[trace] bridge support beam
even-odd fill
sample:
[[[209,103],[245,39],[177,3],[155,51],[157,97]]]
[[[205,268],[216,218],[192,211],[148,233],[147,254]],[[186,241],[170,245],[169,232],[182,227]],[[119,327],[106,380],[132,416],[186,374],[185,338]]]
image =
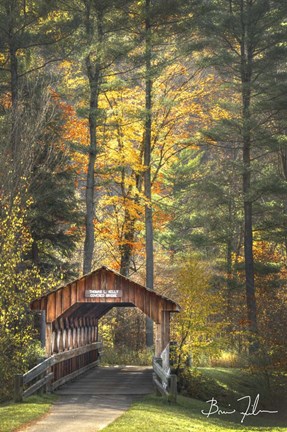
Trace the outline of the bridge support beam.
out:
[[[156,325],[156,330],[155,351],[155,356],[159,358],[161,354],[169,343],[170,341],[170,312],[168,311],[161,311],[160,318],[160,323]]]
[[[52,342],[51,344],[52,338],[52,323],[46,323],[45,328],[45,348],[46,354],[48,357],[52,355],[53,354],[52,349]]]

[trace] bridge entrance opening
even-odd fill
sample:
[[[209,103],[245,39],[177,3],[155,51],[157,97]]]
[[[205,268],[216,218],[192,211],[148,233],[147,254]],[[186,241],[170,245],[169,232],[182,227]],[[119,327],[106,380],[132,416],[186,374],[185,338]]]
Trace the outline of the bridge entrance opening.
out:
[[[169,365],[170,314],[179,311],[179,306],[171,300],[125,277],[106,267],[102,267],[97,270],[53,291],[52,291],[33,301],[30,306],[33,311],[41,311],[42,333],[42,340],[46,350],[46,358],[40,363],[24,374],[16,374],[14,381],[14,401],[18,402],[31,395],[40,389],[47,391],[53,391],[99,364],[99,360],[102,344],[99,340],[99,320],[113,308],[126,307],[136,307],[153,320],[156,328],[155,347],[155,356],[153,360],[153,383],[157,392],[175,401],[177,392],[176,375],[172,374]],[[127,384],[131,392],[129,383],[135,382],[134,376],[145,371],[123,369],[122,371],[113,371],[121,381],[119,385],[121,392]],[[83,377],[87,380],[102,377],[101,369],[94,369]],[[113,383],[112,372],[109,376]],[[115,383],[111,385],[114,392]],[[151,391],[147,388],[141,391]],[[84,392],[90,391],[85,387]],[[146,373],[151,373],[150,368]]]
[[[102,267],[90,273],[33,301],[30,308],[34,311],[42,311],[42,336],[45,346],[47,357],[62,354],[63,359],[60,363],[53,365],[54,380],[61,382],[66,375],[70,375],[81,369],[88,367],[98,361],[100,348],[99,339],[99,320],[113,308],[126,307],[136,307],[155,322],[155,357],[164,356],[164,362],[168,362],[168,355],[163,355],[170,343],[170,314],[179,311],[179,306],[171,300],[133,281],[106,267]],[[73,356],[73,351],[78,354]]]

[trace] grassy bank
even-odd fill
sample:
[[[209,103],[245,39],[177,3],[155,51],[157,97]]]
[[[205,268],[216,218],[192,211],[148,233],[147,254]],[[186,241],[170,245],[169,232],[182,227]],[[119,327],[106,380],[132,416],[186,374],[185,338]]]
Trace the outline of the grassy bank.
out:
[[[0,405],[0,432],[10,432],[14,431],[20,427],[24,425],[34,421],[43,415],[48,412],[52,404],[55,399],[55,396],[49,395],[45,395],[41,396],[32,396],[23,402],[21,403],[10,403]]]
[[[247,370],[243,370],[236,368],[200,368],[193,370],[191,369],[185,372],[186,380],[182,389],[184,395],[207,401],[212,395],[223,404],[232,402],[243,396],[248,395],[253,397],[260,393],[261,402],[266,401],[268,404],[272,398],[272,393],[277,393],[278,387],[277,378],[268,376],[258,373],[252,373]],[[287,389],[287,383],[285,379],[285,385]]]
[[[200,377],[195,379],[191,388],[201,400],[189,397],[179,396],[177,404],[169,404],[162,397],[150,396],[141,401],[136,403],[120,418],[104,430],[108,432],[135,432],[139,430],[143,432],[183,432],[187,431],[198,432],[229,432],[243,431],[254,432],[287,432],[287,414],[286,407],[287,397],[286,393],[287,385],[286,377],[274,378],[266,381],[265,377],[234,368],[199,368]],[[260,401],[257,409],[279,410],[276,414],[259,413],[258,415],[248,416],[241,424],[242,416],[241,412],[246,411],[247,405],[247,399],[238,403],[237,399],[249,395],[253,403],[258,392],[260,396]],[[221,410],[237,410],[234,414],[204,416],[201,411],[208,412],[210,405],[205,402],[213,397],[218,400],[218,405]],[[280,384],[282,388],[279,393]]]
[[[240,422],[242,416],[238,413],[231,416],[226,416],[207,418],[201,413],[201,409],[206,411],[206,403],[201,401],[180,396],[178,400],[177,404],[170,404],[161,398],[154,396],[149,396],[142,401],[134,404],[127,412],[112,424],[104,429],[105,432],[141,432],[221,432],[237,432],[241,431],[256,432],[287,432],[287,426],[282,419],[266,415],[246,420],[242,426]]]

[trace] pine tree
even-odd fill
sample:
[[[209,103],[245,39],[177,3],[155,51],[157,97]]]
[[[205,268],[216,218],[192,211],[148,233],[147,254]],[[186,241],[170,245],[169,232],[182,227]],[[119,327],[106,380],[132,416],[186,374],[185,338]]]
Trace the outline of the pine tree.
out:
[[[123,38],[123,29],[126,27],[125,8],[129,2],[124,0],[120,2],[113,0],[104,3],[100,1],[82,0],[69,6],[74,14],[78,16],[80,21],[79,33],[80,45],[84,49],[83,64],[83,69],[84,75],[87,80],[89,95],[88,117],[89,127],[89,138],[88,163],[85,200],[86,204],[85,227],[84,255],[83,270],[84,274],[90,272],[92,268],[95,240],[94,217],[95,219],[95,165],[99,148],[99,128],[104,124],[104,113],[100,111],[99,102],[100,95],[103,91],[103,87],[106,83],[106,76],[113,73],[113,68],[120,58],[124,56],[129,48],[128,38]]]
[[[59,60],[57,51],[55,46],[65,39],[71,30],[72,23],[64,17],[59,17],[55,18],[56,15],[52,13],[56,8],[56,4],[50,2],[29,0],[22,2],[15,0],[2,0],[0,7],[0,65],[2,73],[1,88],[1,93],[9,97],[11,105],[10,115],[11,119],[10,124],[10,141],[9,158],[11,162],[14,177],[12,181],[10,189],[13,196],[17,193],[17,180],[19,172],[21,168],[23,155],[21,131],[23,126],[21,123],[21,105],[23,101],[23,83],[28,75],[43,68],[47,65],[51,63]],[[54,49],[52,53],[51,46]]]
[[[257,337],[257,319],[254,274],[253,241],[253,229],[254,219],[253,215],[255,196],[253,187],[254,179],[255,160],[262,157],[262,153],[274,150],[276,143],[275,135],[268,127],[271,123],[270,114],[259,109],[263,101],[272,103],[270,82],[268,80],[271,71],[275,71],[282,58],[282,45],[286,37],[286,29],[283,23],[286,12],[285,1],[249,0],[235,0],[231,1],[218,1],[210,2],[209,7],[201,22],[206,34],[209,38],[209,45],[215,55],[211,57],[211,62],[220,72],[226,83],[233,90],[235,104],[237,111],[232,120],[225,122],[225,127],[220,129],[217,140],[230,142],[230,138],[240,146],[242,151],[242,182],[244,217],[244,246],[248,327],[251,337],[250,353],[258,348],[254,341]]]

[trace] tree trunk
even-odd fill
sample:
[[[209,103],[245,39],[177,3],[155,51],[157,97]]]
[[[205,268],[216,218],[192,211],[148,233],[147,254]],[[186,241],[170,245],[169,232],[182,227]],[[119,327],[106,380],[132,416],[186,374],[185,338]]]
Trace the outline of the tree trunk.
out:
[[[116,320],[117,324],[114,335],[114,343],[116,348],[121,349],[123,345],[129,346],[133,349],[139,349],[141,339],[142,331],[140,324],[141,320],[139,314],[139,310],[137,315],[133,314],[129,314],[126,312],[126,308],[117,308],[116,315]],[[135,226],[136,218],[131,214],[127,201],[132,200],[131,195],[132,189],[130,186],[126,192],[125,185],[125,171],[123,167],[122,174],[122,180],[121,184],[122,194],[125,199],[124,230],[120,252],[121,256],[120,273],[127,277],[129,276],[132,256],[133,248],[133,243],[135,239]],[[136,340],[136,345],[123,341],[123,329],[127,324],[134,329]],[[141,184],[141,176],[136,175],[136,185],[138,190],[140,190]],[[139,198],[137,194],[134,201],[138,204]]]
[[[247,310],[248,328],[250,336],[250,346],[249,351],[252,353],[257,350],[257,317],[255,291],[254,272],[253,243],[252,199],[251,194],[251,158],[250,154],[251,150],[251,116],[250,112],[251,94],[252,70],[252,49],[250,45],[249,34],[249,24],[248,20],[250,15],[250,11],[245,11],[243,0],[242,1],[242,28],[241,51],[241,72],[242,94],[242,109],[243,131],[242,135],[243,141],[243,184],[244,206],[244,250],[245,264],[246,292]],[[249,5],[247,1],[247,9]]]
[[[287,225],[286,221],[287,217],[287,202],[285,198],[283,205],[283,219],[284,237],[285,255],[287,258]],[[283,176],[286,182],[287,180],[287,152],[286,148],[282,147],[280,151],[280,156],[282,167]]]
[[[11,131],[10,142],[11,150],[12,172],[13,173],[10,188],[10,199],[12,204],[15,195],[16,195],[18,186],[17,177],[19,166],[18,167],[19,157],[19,123],[18,108],[19,86],[18,63],[17,54],[17,50],[15,44],[15,39],[14,35],[15,27],[13,11],[10,5],[6,7],[7,18],[9,21],[9,39],[8,37],[9,45],[10,67],[10,80],[11,102],[12,106]]]
[[[120,273],[125,276],[129,276],[130,265],[131,261],[133,247],[131,246],[134,241],[135,229],[135,220],[131,215],[128,209],[125,209],[124,228],[123,243],[120,249],[121,256]]]
[[[93,82],[93,77],[90,81],[90,108],[89,119],[90,141],[89,156],[87,177],[86,192],[85,196],[86,204],[85,229],[84,255],[83,270],[83,274],[91,273],[94,248],[94,222],[95,206],[94,199],[95,179],[94,172],[96,159],[97,145],[97,129],[96,112],[98,105],[98,83]]]
[[[227,292],[227,316],[230,323],[228,328],[231,330],[232,326],[231,322],[232,316],[232,243],[230,237],[227,241],[226,250],[226,254],[227,274],[227,280],[226,284]]]
[[[152,55],[151,43],[150,0],[146,0],[145,5],[145,38],[145,71],[146,75],[145,80],[145,114],[144,137],[144,164],[146,168],[144,176],[144,190],[147,201],[145,208],[145,224],[146,246],[146,286],[150,289],[154,289],[154,268],[153,245],[153,224],[151,200],[151,136],[152,116],[151,112],[152,108],[152,89],[151,66],[151,53]],[[150,318],[146,318],[146,346],[153,346],[153,322]]]
[[[97,153],[97,125],[98,103],[100,80],[100,60],[98,59],[93,63],[90,52],[86,58],[86,68],[89,81],[90,91],[89,114],[89,131],[90,135],[89,156],[87,178],[85,199],[86,205],[85,228],[84,254],[83,265],[83,274],[91,273],[95,239],[94,225],[95,207],[95,199],[94,195],[95,185],[95,177],[94,172]],[[93,29],[94,27],[91,22],[90,9],[91,5],[88,1],[86,4],[86,19],[85,24],[88,43],[91,46],[93,38]],[[98,12],[97,19],[97,23],[96,28],[99,45],[101,45],[103,40],[102,14]]]
[[[36,240],[33,240],[32,245],[31,251],[32,253],[32,261],[34,265],[38,267],[39,265],[39,250],[38,245]]]

